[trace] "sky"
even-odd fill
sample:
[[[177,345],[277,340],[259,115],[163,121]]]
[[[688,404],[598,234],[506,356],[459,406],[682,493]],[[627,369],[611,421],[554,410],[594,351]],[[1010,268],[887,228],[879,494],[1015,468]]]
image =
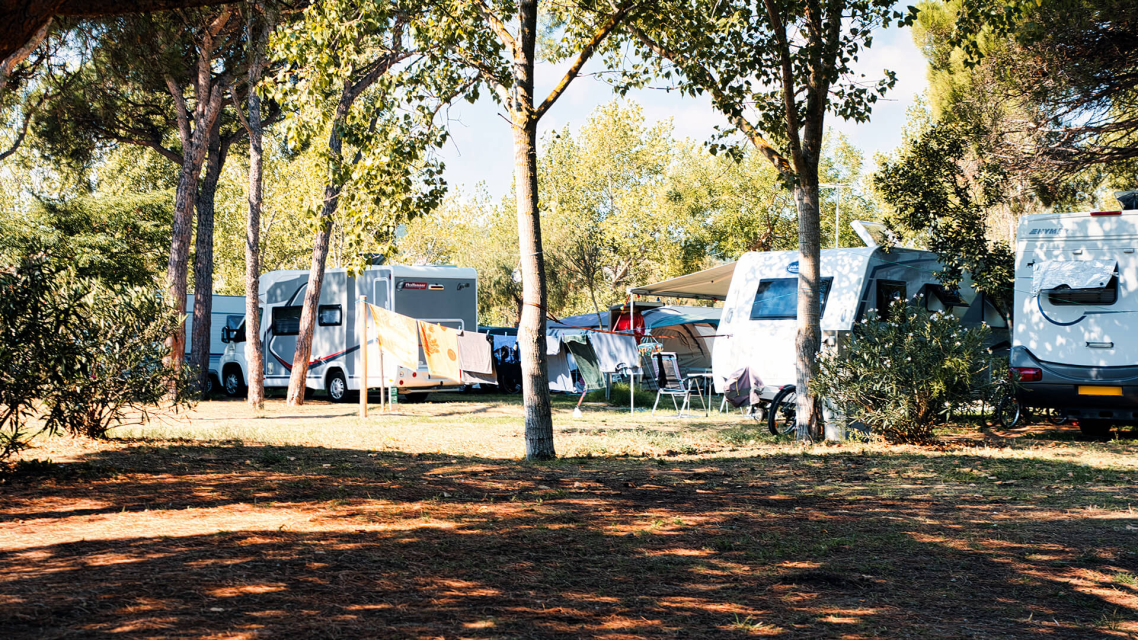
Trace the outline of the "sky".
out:
[[[893,27],[877,32],[872,47],[860,57],[855,68],[872,80],[882,77],[885,68],[897,73],[897,85],[874,106],[871,121],[861,124],[847,122],[827,113],[828,126],[847,135],[853,144],[863,151],[868,164],[876,152],[893,150],[901,142],[901,130],[908,107],[927,87],[924,59],[912,40],[908,29]],[[473,105],[464,102],[450,108],[451,138],[441,155],[446,165],[446,178],[452,189],[470,195],[478,183],[484,183],[491,196],[499,198],[509,193],[512,180],[513,162],[512,139],[509,126],[500,109],[487,94]],[[690,98],[656,89],[630,91],[626,99],[640,103],[648,124],[672,118],[676,138],[709,139],[716,125],[726,125],[726,120],[711,108],[707,97]],[[585,123],[596,108],[613,100],[615,96],[608,84],[594,77],[583,76],[576,79],[540,122],[539,137],[568,125],[573,131]],[[564,67],[545,64],[537,68],[535,96],[540,103],[564,73]],[[586,73],[599,70],[600,65],[592,63],[585,68]]]

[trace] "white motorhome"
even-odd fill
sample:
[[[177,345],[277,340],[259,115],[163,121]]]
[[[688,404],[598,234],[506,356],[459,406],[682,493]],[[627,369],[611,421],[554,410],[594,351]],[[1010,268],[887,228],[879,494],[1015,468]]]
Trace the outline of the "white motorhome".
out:
[[[477,328],[477,276],[474,269],[449,266],[419,266],[384,265],[368,267],[354,278],[343,268],[326,270],[322,285],[306,383],[308,389],[326,391],[331,399],[342,402],[351,391],[360,389],[357,298],[363,294],[370,303],[407,316],[463,330]],[[260,279],[262,318],[261,324],[265,388],[288,388],[301,313],[309,275],[307,270],[282,270],[265,273]],[[460,388],[459,382],[432,376],[428,373],[421,352],[417,368],[398,367],[387,358],[384,375],[379,370],[379,352],[373,337],[369,340],[368,363],[368,387],[375,389],[382,384],[395,386],[412,402],[425,399],[427,392]],[[221,360],[222,383],[228,395],[243,395],[248,377],[244,351],[244,323],[228,334],[229,343]]]
[[[212,309],[210,326],[209,379],[210,388],[206,390],[207,394],[220,386],[220,360],[226,348],[223,338],[223,333],[226,327],[233,328],[244,322],[245,306],[245,296],[227,296],[214,294],[212,298]],[[185,329],[186,357],[188,363],[192,347],[194,294],[187,294]]]
[[[1138,421],[1138,338],[1135,333],[1138,312],[1138,210],[1024,215],[1017,229],[1014,325],[1010,367],[1022,386],[1017,398],[1026,406],[1056,409],[1066,418],[1077,421],[1085,434],[1099,436],[1108,432],[1112,424]]]

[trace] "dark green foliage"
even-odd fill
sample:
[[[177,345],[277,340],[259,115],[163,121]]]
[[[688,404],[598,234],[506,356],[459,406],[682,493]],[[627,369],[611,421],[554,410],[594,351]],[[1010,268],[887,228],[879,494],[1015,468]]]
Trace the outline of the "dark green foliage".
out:
[[[81,305],[82,314],[66,332],[77,357],[62,377],[64,383],[50,386],[43,400],[47,428],[95,438],[105,437],[109,429],[125,422],[139,423],[148,421],[148,409],[158,406],[168,394],[175,405],[188,403],[188,367],[173,375],[162,363],[169,351],[162,343],[179,321],[177,314],[165,304],[159,291],[153,288],[110,287],[86,282],[88,293]]]
[[[886,224],[906,237],[922,236],[929,250],[936,252],[944,267],[936,276],[950,289],[958,289],[966,274],[972,278],[975,289],[988,295],[1004,313],[1009,313],[1012,307],[1014,276],[1014,253],[1005,243],[989,242],[986,236],[986,212],[1002,202],[1006,176],[996,164],[982,162],[966,171],[965,160],[969,151],[967,135],[956,126],[937,124],[929,127],[917,138],[908,143],[896,159],[885,162],[873,179],[874,187],[893,210],[886,215]]]
[[[136,286],[154,286],[156,277],[165,266],[165,254],[169,247],[173,194],[170,190],[133,195],[82,198],[65,202],[40,202],[25,216],[10,218],[0,223],[0,250],[25,255],[33,253],[32,247],[42,247],[58,264],[72,266],[77,277],[94,279],[109,284]]]
[[[985,394],[990,385],[989,360],[984,344],[989,332],[987,327],[964,328],[957,317],[950,314],[927,312],[921,304],[911,305],[899,300],[891,310],[889,321],[869,319],[856,326],[849,344],[837,354],[829,354],[819,358],[819,372],[814,381],[815,391],[832,406],[845,412],[847,418],[867,424],[874,433],[893,443],[924,443],[934,440],[934,427],[945,422],[950,415],[974,400],[974,393]]]
[[[47,244],[30,241],[21,246],[6,245],[0,252],[0,461],[28,446],[27,440],[35,433],[64,431],[94,437],[104,437],[109,428],[126,420],[146,421],[148,410],[169,394],[175,407],[187,403],[188,370],[173,374],[162,363],[168,352],[162,338],[181,320],[164,303],[159,289],[152,285],[135,287],[78,276],[68,254],[53,254]]]
[[[65,328],[74,324],[79,318],[82,293],[58,272],[43,251],[28,253],[6,263],[0,270],[0,461],[27,447],[30,422],[35,416],[35,402],[44,397],[51,387],[61,385],[74,371],[75,348],[65,337]]]

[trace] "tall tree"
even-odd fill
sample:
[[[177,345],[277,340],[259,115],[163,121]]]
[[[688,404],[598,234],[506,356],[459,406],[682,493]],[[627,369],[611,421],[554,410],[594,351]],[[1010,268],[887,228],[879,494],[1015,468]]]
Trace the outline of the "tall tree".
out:
[[[256,91],[266,64],[265,49],[275,20],[275,13],[267,12],[261,2],[250,2],[246,25],[249,50],[248,79],[248,118],[243,122],[248,132],[250,145],[248,183],[248,212],[246,228],[245,253],[246,270],[245,281],[246,309],[245,323],[246,331],[245,354],[249,377],[247,401],[253,409],[262,409],[264,398],[264,379],[259,298],[261,212],[263,201],[263,128],[260,97]],[[258,22],[256,15],[262,13],[257,31]]]
[[[895,0],[765,0],[753,3],[740,0],[723,2],[668,3],[650,20],[639,21],[633,26],[643,58],[656,60],[659,75],[682,78],[681,90],[691,94],[709,94],[714,107],[777,169],[784,182],[793,189],[798,218],[799,280],[797,299],[796,374],[798,437],[803,440],[821,437],[820,406],[810,387],[821,342],[819,293],[821,232],[819,198],[819,172],[827,112],[860,122],[868,119],[873,102],[896,82],[894,74],[886,70],[884,79],[868,83],[851,68],[862,49],[871,45],[874,30],[904,16],[892,10]]]
[[[432,125],[437,110],[429,107],[438,86],[431,81],[432,71],[421,64],[422,56],[411,44],[410,24],[417,9],[413,4],[379,4],[364,0],[338,0],[310,5],[302,20],[282,32],[274,47],[278,58],[290,64],[276,85],[285,101],[295,106],[295,116],[290,119],[290,141],[298,144],[317,131],[329,131],[326,152],[327,178],[322,199],[313,213],[316,231],[287,398],[289,405],[303,404],[317,310],[328,256],[334,217],[339,208],[349,212],[350,233],[359,236],[368,228],[378,228],[391,239],[398,222],[434,208],[442,195],[441,167],[426,157],[427,150],[442,143],[446,136]]]
[[[209,339],[212,299],[215,192],[231,146],[246,134],[236,123],[230,98],[240,93],[246,62],[240,16],[228,8],[215,11],[193,11],[83,23],[77,31],[80,40],[90,43],[89,58],[70,88],[46,106],[51,117],[38,120],[37,134],[54,157],[76,168],[89,168],[99,162],[103,148],[124,145],[148,146],[179,167],[179,188],[176,192],[174,230],[167,273],[171,303],[184,314],[189,258],[196,209],[194,336],[191,362],[198,370],[198,388],[204,388],[208,381]],[[172,359],[179,362],[185,352],[184,336],[175,337],[184,346],[172,350]]]
[[[548,292],[538,204],[537,137],[538,123],[564,93],[590,59],[640,3],[624,0],[610,4],[577,0],[549,7],[549,19],[558,26],[546,53],[549,57],[571,60],[569,68],[542,102],[537,102],[534,89],[539,10],[537,0],[476,0],[472,2],[442,1],[435,6],[437,14],[424,28],[428,42],[438,43],[453,66],[467,69],[479,83],[490,87],[511,125],[514,151],[515,188],[523,300],[518,336],[522,372],[527,460],[552,459],[555,455],[545,347]]]

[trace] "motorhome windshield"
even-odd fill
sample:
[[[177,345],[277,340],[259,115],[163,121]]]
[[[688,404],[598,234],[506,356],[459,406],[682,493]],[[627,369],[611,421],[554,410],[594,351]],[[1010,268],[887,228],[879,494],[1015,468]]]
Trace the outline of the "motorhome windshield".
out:
[[[750,319],[792,319],[797,317],[797,294],[798,278],[761,279],[753,303]],[[820,287],[820,313],[824,313],[826,303],[832,283],[833,278],[823,278]]]

